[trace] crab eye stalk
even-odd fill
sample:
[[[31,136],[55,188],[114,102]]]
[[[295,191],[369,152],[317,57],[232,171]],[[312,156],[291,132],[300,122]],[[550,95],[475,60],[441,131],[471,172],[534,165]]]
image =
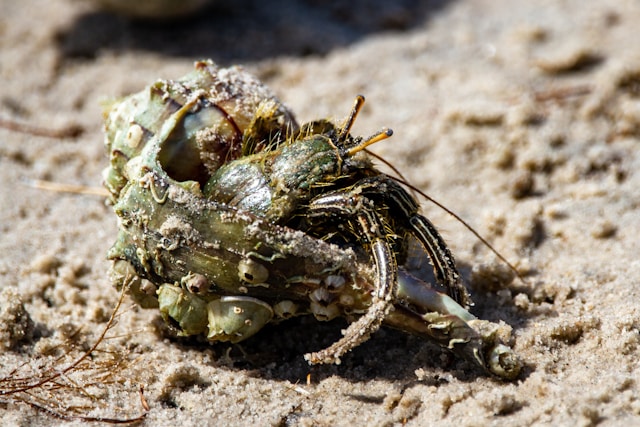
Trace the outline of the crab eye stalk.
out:
[[[347,150],[347,156],[352,156],[358,152],[364,150],[369,146],[376,143],[387,139],[393,135],[393,130],[388,128],[384,128],[368,138],[364,140],[359,141],[356,145]]]
[[[364,105],[365,99],[364,95],[357,95],[354,104],[350,113],[340,131],[338,137],[338,141],[344,141],[349,133],[359,113]]]

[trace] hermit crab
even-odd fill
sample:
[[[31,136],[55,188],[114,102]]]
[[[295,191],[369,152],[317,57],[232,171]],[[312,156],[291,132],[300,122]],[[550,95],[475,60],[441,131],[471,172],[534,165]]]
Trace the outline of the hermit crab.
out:
[[[180,80],[160,80],[141,92],[115,103],[106,116],[106,143],[111,163],[104,173],[104,180],[119,221],[119,234],[107,257],[113,260],[112,277],[117,287],[124,287],[142,307],[157,308],[178,335],[201,335],[212,341],[240,342],[256,333],[266,324],[309,313],[321,321],[343,316],[351,322],[341,339],[326,349],[304,356],[311,363],[338,363],[343,355],[364,341],[383,324],[432,339],[499,378],[514,379],[522,366],[498,325],[478,319],[467,311],[471,302],[446,243],[429,220],[420,214],[417,201],[394,179],[376,169],[365,147],[392,135],[386,128],[368,138],[352,137],[350,129],[365,100],[360,95],[344,124],[321,119],[299,126],[290,111],[257,79],[237,67],[223,69],[208,61],[196,62],[194,71]],[[434,280],[415,269],[416,264],[432,263]]]

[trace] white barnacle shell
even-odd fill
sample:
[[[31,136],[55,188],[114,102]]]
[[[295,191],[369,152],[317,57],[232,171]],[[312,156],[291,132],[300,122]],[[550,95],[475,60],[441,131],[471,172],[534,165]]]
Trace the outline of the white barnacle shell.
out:
[[[266,282],[269,276],[269,272],[267,268],[263,265],[250,258],[245,258],[240,261],[238,265],[238,275],[241,280],[247,283],[252,284],[262,284]]]
[[[320,287],[311,292],[309,296],[312,302],[324,304],[325,305],[331,302],[335,298],[326,288]]]
[[[346,282],[345,278],[343,276],[337,275],[330,275],[325,278],[325,284],[327,288],[333,291],[335,291],[339,290],[343,287]]]
[[[270,305],[262,301],[255,298],[243,296],[225,296],[209,302],[207,306],[209,325],[208,323],[209,331],[207,338],[211,341],[228,341],[234,343],[241,341],[251,336],[257,332],[273,318],[273,311]]]
[[[137,149],[140,145],[142,143],[144,132],[142,128],[139,124],[133,123],[129,128],[126,134],[125,138],[125,142],[129,147],[133,149]]]
[[[331,293],[325,288],[321,287],[316,289],[310,293],[309,297],[311,301],[310,306],[310,310],[317,320],[326,321],[332,320],[340,315],[341,311],[337,304],[333,302],[336,298],[336,295]]]
[[[278,318],[286,319],[290,318],[294,316],[298,313],[299,307],[296,303],[290,300],[284,300],[279,302],[273,306],[273,310],[275,314]]]
[[[210,285],[207,279],[203,274],[195,273],[190,273],[186,275],[181,278],[181,285],[186,288],[189,292],[202,295],[207,293],[210,289]]]
[[[341,311],[337,304],[324,305],[317,302],[312,301],[310,304],[310,310],[316,319],[320,321],[329,321],[341,315]]]
[[[157,287],[154,283],[147,279],[142,278],[140,281],[140,285],[139,287],[140,291],[147,295],[152,296],[156,295],[157,291]]]

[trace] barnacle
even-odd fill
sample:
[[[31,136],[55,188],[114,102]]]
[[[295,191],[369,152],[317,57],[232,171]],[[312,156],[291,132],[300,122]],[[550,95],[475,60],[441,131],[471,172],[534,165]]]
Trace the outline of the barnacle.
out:
[[[392,135],[387,129],[367,139],[351,136],[350,129],[365,99],[358,97],[351,114],[342,125],[320,120],[298,127],[291,113],[261,83],[238,68],[220,69],[210,62],[198,62],[193,73],[177,81],[160,80],[143,91],[114,104],[106,119],[106,144],[112,160],[104,175],[120,225],[118,238],[107,256],[114,261],[112,276],[117,287],[127,287],[133,298],[145,307],[156,307],[179,335],[202,335],[213,341],[239,342],[258,332],[266,323],[310,313],[322,321],[343,315],[352,321],[342,338],[327,349],[304,356],[312,363],[339,363],[341,356],[368,338],[383,323],[430,338],[501,378],[514,378],[520,370],[520,362],[487,321],[478,320],[466,310],[471,302],[457,271],[453,257],[436,228],[418,212],[418,204],[396,181],[376,169],[363,149]],[[429,278],[412,276],[405,265],[416,260],[433,264],[435,284],[428,283]]]
[[[208,304],[209,330],[208,339],[214,341],[224,341],[237,342],[245,339],[251,336],[257,332],[273,318],[273,310],[270,305],[255,298],[243,296],[226,296],[212,301]]]

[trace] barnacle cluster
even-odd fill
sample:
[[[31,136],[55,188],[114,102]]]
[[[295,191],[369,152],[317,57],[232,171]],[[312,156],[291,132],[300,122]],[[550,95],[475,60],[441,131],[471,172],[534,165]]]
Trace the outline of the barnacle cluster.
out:
[[[194,71],[180,80],[159,80],[142,91],[113,104],[106,117],[106,143],[111,162],[103,177],[119,221],[119,234],[107,257],[113,260],[112,277],[117,287],[126,287],[134,299],[144,307],[156,307],[179,335],[201,335],[212,341],[242,341],[259,331],[266,323],[308,313],[323,321],[342,315],[352,322],[342,338],[327,349],[305,356],[312,363],[338,363],[342,355],[369,337],[382,323],[430,338],[499,377],[510,379],[518,375],[521,364],[494,324],[476,318],[467,311],[470,301],[451,254],[433,225],[418,212],[418,204],[396,181],[375,169],[364,148],[391,135],[387,129],[367,139],[351,136],[351,126],[364,101],[361,96],[343,125],[321,120],[298,126],[292,114],[262,83],[238,67],[223,69],[210,62],[197,62]],[[433,285],[427,277],[413,276],[406,265],[409,258],[433,264]]]

